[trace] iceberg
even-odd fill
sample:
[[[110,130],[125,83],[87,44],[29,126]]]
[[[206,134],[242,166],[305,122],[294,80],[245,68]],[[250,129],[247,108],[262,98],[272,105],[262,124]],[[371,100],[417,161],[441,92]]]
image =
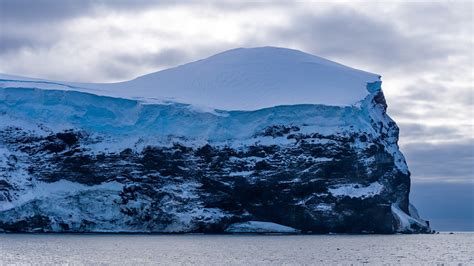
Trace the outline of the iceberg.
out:
[[[319,57],[295,50],[271,47],[233,49],[198,61],[117,83],[73,83],[0,74],[0,230],[8,232],[143,232],[176,233],[190,232],[220,233],[242,231],[251,232],[296,230],[302,233],[423,233],[431,231],[427,222],[423,221],[409,202],[410,176],[406,162],[398,147],[398,127],[386,113],[387,105],[383,94],[379,75],[357,70]]]

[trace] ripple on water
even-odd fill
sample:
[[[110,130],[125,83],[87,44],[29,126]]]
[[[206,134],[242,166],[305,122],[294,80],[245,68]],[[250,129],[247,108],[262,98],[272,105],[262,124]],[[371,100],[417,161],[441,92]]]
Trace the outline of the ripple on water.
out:
[[[23,234],[0,234],[0,264],[109,264],[228,264],[309,264],[313,263],[328,264],[361,264],[365,263],[376,264],[386,263],[399,264],[439,263],[474,264],[474,233],[457,233],[452,235],[442,233],[434,235],[273,235],[269,236],[255,235],[79,235],[37,234],[33,235]]]

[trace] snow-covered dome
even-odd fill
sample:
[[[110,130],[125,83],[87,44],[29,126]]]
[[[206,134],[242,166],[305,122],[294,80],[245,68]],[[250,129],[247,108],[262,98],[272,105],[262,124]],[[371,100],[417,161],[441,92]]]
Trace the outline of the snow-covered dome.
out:
[[[367,83],[381,80],[378,75],[358,70],[312,55],[296,50],[272,47],[262,47],[258,48],[239,48],[220,53],[205,59],[142,76],[130,81],[105,84],[77,84],[67,83],[77,88],[64,87],[70,89],[117,97],[140,99],[154,102],[162,100],[183,103],[224,110],[253,110],[281,105],[308,104],[318,104],[344,106],[351,105],[361,100],[368,95]]]

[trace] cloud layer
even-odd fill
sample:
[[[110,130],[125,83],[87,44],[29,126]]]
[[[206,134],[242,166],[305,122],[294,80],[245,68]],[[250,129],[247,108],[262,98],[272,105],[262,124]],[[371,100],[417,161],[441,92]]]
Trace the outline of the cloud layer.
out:
[[[175,5],[172,1],[76,0],[0,0],[0,72],[12,74],[70,81],[97,82],[120,81],[205,57],[230,48],[270,45],[300,49],[354,67],[383,75],[384,89],[389,106],[389,113],[398,123],[401,129],[401,147],[412,170],[414,182],[472,182],[474,175],[472,166],[474,149],[473,132],[473,24],[473,2],[444,2],[380,3],[376,1],[349,3],[307,3],[283,1],[274,3],[222,1],[210,2],[185,1]]]

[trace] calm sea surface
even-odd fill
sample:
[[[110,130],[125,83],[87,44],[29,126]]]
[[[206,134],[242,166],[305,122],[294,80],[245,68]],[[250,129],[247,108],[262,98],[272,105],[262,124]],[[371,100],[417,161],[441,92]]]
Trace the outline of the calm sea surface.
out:
[[[435,264],[440,263],[474,265],[474,233],[458,233],[452,234],[442,233],[434,235],[267,235],[142,235],[71,235],[41,234],[37,235],[19,234],[0,234],[0,265],[9,264],[120,264],[162,264],[166,265],[175,264],[226,265],[233,264],[241,265],[258,264],[270,265],[281,264],[289,265],[312,264],[379,264],[383,263],[398,264]]]

